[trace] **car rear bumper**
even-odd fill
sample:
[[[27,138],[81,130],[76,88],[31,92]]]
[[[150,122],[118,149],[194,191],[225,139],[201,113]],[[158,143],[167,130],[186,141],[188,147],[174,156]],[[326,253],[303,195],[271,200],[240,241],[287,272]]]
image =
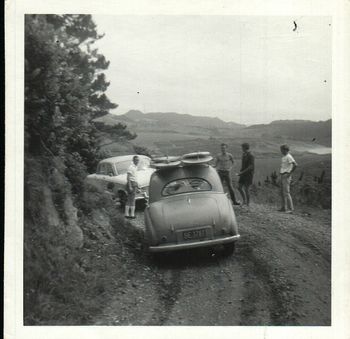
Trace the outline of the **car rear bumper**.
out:
[[[237,241],[240,237],[239,233],[238,235],[222,238],[206,240],[193,242],[189,242],[177,244],[167,244],[155,246],[151,246],[149,247],[149,251],[154,253],[157,252],[164,252],[181,250],[202,247],[219,245],[231,243]]]
[[[144,195],[143,195],[139,194],[141,195],[136,195],[135,198],[135,200],[148,200],[148,197]]]
[[[148,188],[146,189],[147,188],[143,188],[140,190],[142,191],[137,193],[135,198],[136,200],[143,199],[148,200],[149,196],[148,195]]]

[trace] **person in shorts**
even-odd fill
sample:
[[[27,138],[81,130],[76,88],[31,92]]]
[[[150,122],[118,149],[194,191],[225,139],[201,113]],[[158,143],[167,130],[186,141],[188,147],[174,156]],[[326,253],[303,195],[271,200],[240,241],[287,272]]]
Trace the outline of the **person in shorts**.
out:
[[[133,158],[133,162],[132,163],[129,167],[127,171],[127,188],[126,186],[127,194],[127,199],[125,207],[125,217],[134,219],[135,217],[135,201],[136,193],[138,192],[139,188],[137,180],[137,175],[139,160],[139,158],[136,154]]]
[[[242,163],[240,172],[237,174],[239,177],[239,188],[238,188],[243,200],[243,205],[249,206],[250,200],[249,188],[252,185],[254,172],[254,157],[250,151],[250,147],[248,143],[244,143],[241,145],[243,154],[242,155]]]
[[[279,210],[280,212],[293,213],[294,209],[293,201],[290,192],[290,186],[292,178],[292,174],[295,170],[297,166],[296,162],[292,155],[289,153],[289,149],[288,145],[283,145],[279,148],[282,154],[280,171],[281,185],[281,207]]]
[[[233,205],[240,205],[240,202],[236,200],[236,199],[232,183],[232,179],[231,172],[234,162],[232,154],[227,152],[227,144],[223,143],[222,145],[221,143],[221,154],[218,154],[215,160],[215,162],[214,166],[216,169],[223,184],[226,182],[226,184],[228,187],[231,199],[233,203]]]

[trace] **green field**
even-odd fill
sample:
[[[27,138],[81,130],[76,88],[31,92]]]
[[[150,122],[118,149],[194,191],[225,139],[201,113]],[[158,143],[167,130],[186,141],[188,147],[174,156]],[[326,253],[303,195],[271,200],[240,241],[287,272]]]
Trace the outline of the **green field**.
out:
[[[223,141],[228,144],[229,151],[233,154],[235,162],[233,170],[234,187],[238,186],[238,176],[234,175],[240,170],[241,162],[241,143],[250,142],[251,150],[255,157],[255,171],[252,190],[253,200],[257,202],[279,204],[279,187],[271,183],[271,175],[275,170],[278,175],[281,158],[279,147],[282,143],[289,143],[291,151],[299,166],[293,175],[292,192],[296,204],[300,207],[312,206],[330,209],[332,200],[331,165],[332,155],[311,153],[311,151],[330,151],[323,146],[292,140],[287,140],[279,138],[247,138],[237,137],[233,138],[221,137],[202,137],[177,133],[166,133],[156,132],[154,133],[141,133],[133,142],[114,143],[104,148],[112,156],[135,153],[132,144],[148,148],[152,155],[182,155],[186,153],[197,151],[210,151],[214,157],[220,150],[220,145]],[[318,181],[324,170],[324,176],[322,182]],[[264,183],[268,175],[270,183]]]
[[[180,155],[191,152],[200,151],[209,151],[214,156],[220,152],[220,144],[224,142],[228,144],[229,151],[233,154],[235,162],[233,173],[238,172],[240,168],[241,150],[241,143],[248,142],[251,146],[251,150],[256,159],[254,180],[257,185],[260,180],[261,184],[274,170],[278,173],[280,164],[281,155],[279,150],[279,146],[284,143],[288,143],[291,148],[291,152],[295,158],[299,165],[295,173],[294,177],[299,178],[302,172],[309,178],[314,178],[314,176],[320,176],[323,170],[325,171],[325,181],[331,182],[331,154],[318,154],[310,152],[325,152],[330,151],[323,146],[296,140],[288,140],[281,138],[274,138],[230,137],[213,137],[183,134],[172,132],[139,132],[137,137],[132,143],[149,149],[151,154],[176,155]],[[107,149],[114,155],[119,155],[132,152],[132,147],[118,143],[107,146]]]
[[[191,152],[200,151],[209,151],[214,156],[220,152],[220,145],[223,141],[228,144],[229,151],[233,154],[235,161],[233,172],[238,172],[240,168],[241,150],[241,143],[248,142],[251,146],[251,150],[256,159],[255,170],[255,182],[264,181],[266,177],[274,171],[278,173],[280,164],[281,155],[278,147],[283,143],[288,143],[291,148],[291,152],[299,165],[294,177],[300,176],[302,172],[309,177],[320,176],[325,169],[326,179],[330,181],[331,177],[331,154],[318,154],[305,151],[319,151],[326,150],[323,146],[293,140],[241,138],[204,138],[192,137],[185,135],[176,135],[177,138],[173,138],[173,135],[164,135],[160,133],[156,135],[145,133],[142,137],[144,142],[140,145],[152,145],[152,150],[158,153],[169,155],[180,155]],[[134,143],[138,145],[138,137]]]

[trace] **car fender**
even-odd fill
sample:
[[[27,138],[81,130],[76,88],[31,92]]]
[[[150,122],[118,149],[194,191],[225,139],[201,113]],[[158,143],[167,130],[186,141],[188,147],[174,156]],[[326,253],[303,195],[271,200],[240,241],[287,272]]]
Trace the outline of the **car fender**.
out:
[[[147,244],[150,245],[156,245],[157,243],[157,236],[152,223],[149,212],[149,207],[146,207],[145,211],[144,212],[145,230],[145,239]]]
[[[232,205],[230,200],[227,198],[228,209],[230,214],[231,214],[231,221],[232,221],[230,226],[234,236],[238,234],[238,225],[235,213]]]
[[[107,181],[113,183],[118,186],[120,187],[125,186],[127,182],[127,178],[126,175],[122,174],[124,175],[112,176],[106,176],[105,179]]]
[[[123,176],[115,176],[101,175],[94,173],[96,174],[91,174],[86,177],[86,181],[89,183],[99,183],[100,185],[104,185],[107,183],[111,183],[113,184],[115,188],[120,188],[124,189],[127,182],[126,177],[127,176],[121,177]]]

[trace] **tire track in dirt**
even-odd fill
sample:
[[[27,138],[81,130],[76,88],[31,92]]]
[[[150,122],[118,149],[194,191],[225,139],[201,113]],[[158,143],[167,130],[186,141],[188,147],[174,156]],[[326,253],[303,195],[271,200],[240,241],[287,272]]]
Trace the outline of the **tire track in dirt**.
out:
[[[330,325],[330,227],[327,217],[323,220],[307,218],[299,215],[285,215],[274,211],[271,206],[253,205],[251,211],[246,213],[238,208],[237,213],[242,239],[237,243],[237,252],[232,256],[226,258],[220,255],[220,251],[207,249],[178,252],[168,255],[160,262],[155,261],[140,248],[140,233],[143,228],[143,214],[139,214],[136,220],[127,225],[129,231],[125,241],[128,246],[130,274],[126,285],[121,297],[116,298],[105,313],[112,312],[111,320],[101,317],[98,324],[143,325],[199,325],[206,326],[219,325],[223,326],[254,325]]]
[[[250,257],[252,261],[256,261],[255,270],[265,266],[265,273],[261,277],[268,280],[280,302],[274,305],[278,310],[278,304],[282,305],[279,311],[272,315],[271,320],[272,324],[295,325],[329,325],[331,313],[330,306],[331,279],[330,268],[330,225],[327,220],[329,216],[324,219],[316,218],[305,218],[299,215],[287,215],[275,212],[270,206],[254,205],[254,212],[239,215],[241,230],[249,238],[248,245],[253,247],[243,256]],[[243,238],[240,244],[244,242]]]
[[[246,285],[244,297],[245,301],[243,305],[241,325],[249,326],[254,325],[289,325],[295,323],[295,315],[292,309],[295,308],[295,302],[290,293],[292,282],[287,279],[284,270],[273,265],[273,261],[268,260],[261,252],[256,250],[256,246],[257,240],[249,239],[249,241],[242,239],[242,243],[238,247],[236,255],[245,269],[245,279]],[[265,317],[261,317],[259,313],[265,314]]]
[[[181,291],[181,273],[177,270],[173,271],[170,270],[166,271],[157,273],[158,280],[157,285],[157,306],[153,310],[149,310],[153,315],[152,320],[146,324],[156,326],[163,325],[168,319],[172,309],[177,300],[179,295]]]
[[[313,252],[314,252],[315,255],[322,257],[323,261],[331,265],[331,256],[329,252],[328,253],[324,250],[323,250],[319,247],[310,241],[310,239],[308,239],[303,235],[299,233],[295,232],[290,232],[290,234],[302,244]]]
[[[224,266],[229,265],[232,276],[225,271],[221,263],[225,258],[219,257],[219,252],[208,250],[210,249],[198,249],[193,251],[174,253],[167,261],[167,269],[172,269],[181,266],[181,290],[169,316],[164,325],[203,326],[222,325],[238,325],[240,320],[240,306],[242,299],[242,290],[243,286],[242,273],[238,263],[233,260],[228,260]]]

